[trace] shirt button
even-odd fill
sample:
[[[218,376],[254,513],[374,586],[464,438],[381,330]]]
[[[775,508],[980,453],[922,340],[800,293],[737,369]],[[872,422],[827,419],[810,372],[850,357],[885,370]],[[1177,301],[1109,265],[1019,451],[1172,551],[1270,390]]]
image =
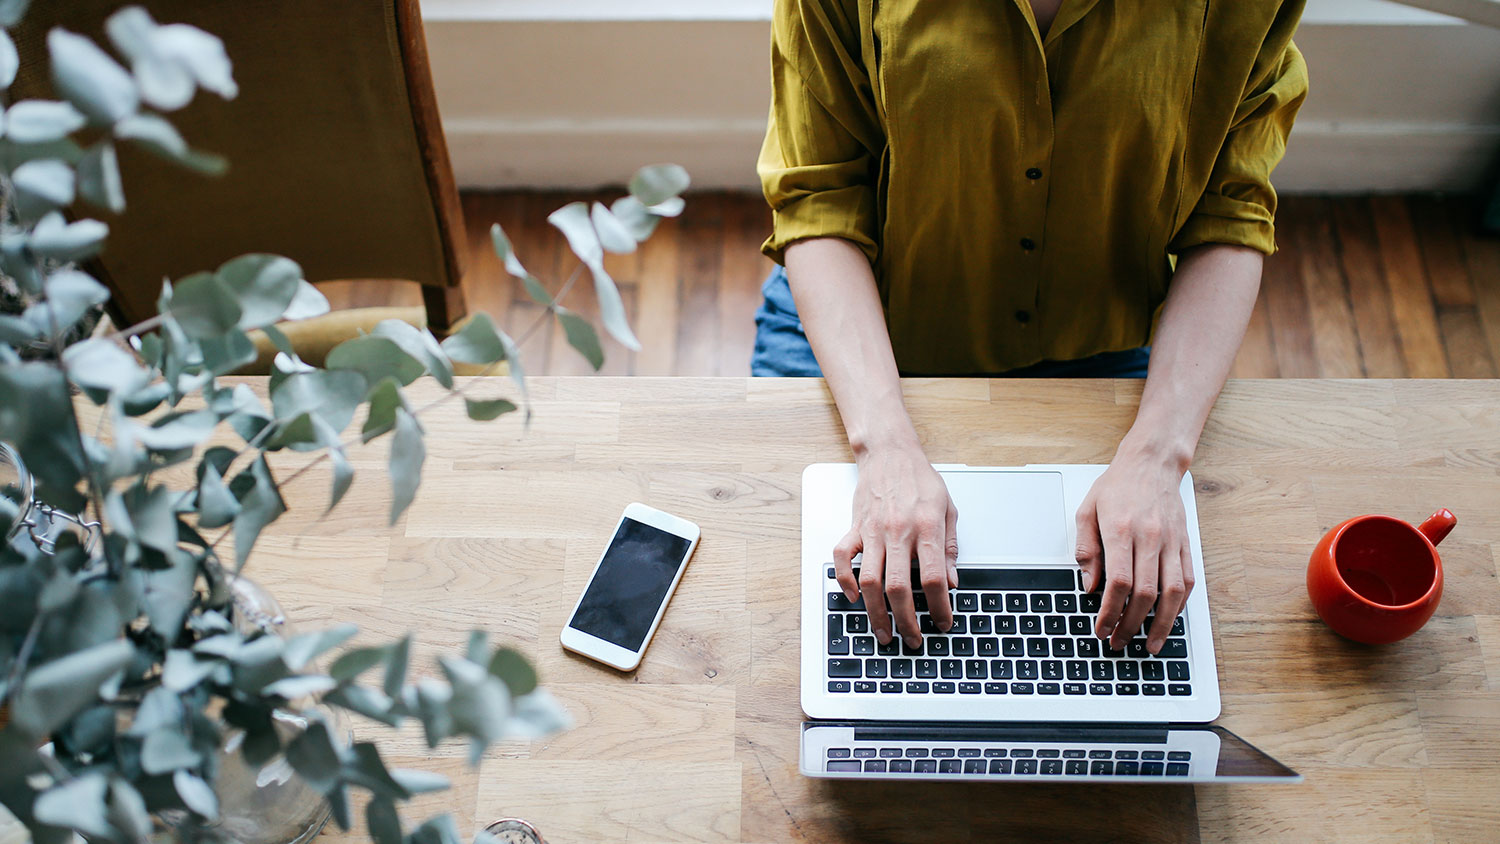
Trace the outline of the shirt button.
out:
[[[1025,175],[1028,179],[1037,180],[1041,178],[1043,174],[1042,171],[1038,168],[1033,167],[1025,171]]]
[[[1025,310],[1019,310],[1015,312],[1014,316],[1017,321],[1023,324],[1028,323],[1031,318],[1031,314]]]
[[[1035,241],[1028,237],[1023,237],[1019,242],[1022,249],[1028,251],[1035,249],[1036,245]]]

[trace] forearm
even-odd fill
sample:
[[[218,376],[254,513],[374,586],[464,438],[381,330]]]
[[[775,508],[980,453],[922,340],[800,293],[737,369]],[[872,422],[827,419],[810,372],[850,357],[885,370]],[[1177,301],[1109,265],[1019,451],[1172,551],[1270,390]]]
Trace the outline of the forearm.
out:
[[[1120,444],[1119,453],[1160,458],[1184,472],[1190,463],[1206,419],[1225,382],[1241,342],[1259,289],[1264,256],[1253,249],[1212,243],[1182,254],[1165,303],[1153,346],[1146,385],[1134,425]]]
[[[821,238],[796,242],[786,249],[786,270],[801,322],[843,419],[850,445],[858,459],[872,450],[892,446],[916,446],[920,445],[904,405],[899,377],[872,269],[863,252],[855,245],[839,238]]]

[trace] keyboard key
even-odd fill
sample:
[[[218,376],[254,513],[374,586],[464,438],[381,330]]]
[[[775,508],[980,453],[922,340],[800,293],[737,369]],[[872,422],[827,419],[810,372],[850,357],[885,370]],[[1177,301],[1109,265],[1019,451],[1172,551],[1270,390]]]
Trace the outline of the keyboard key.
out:
[[[856,681],[854,684],[854,691],[857,693],[874,693],[877,689],[876,683],[871,681]]]
[[[848,633],[852,634],[859,633],[867,633],[869,629],[869,619],[867,615],[863,614],[852,614],[843,616]]]
[[[1148,696],[1162,696],[1166,694],[1166,690],[1165,685],[1158,683],[1147,683],[1142,686],[1143,693]]]
[[[1139,694],[1140,690],[1138,684],[1132,683],[1116,683],[1116,694],[1124,696],[1135,696]]]
[[[962,772],[963,761],[956,759],[946,759],[939,763],[939,773],[946,774],[956,774]]]
[[[1052,636],[1059,636],[1067,633],[1067,621],[1064,616],[1056,615],[1050,615],[1043,618],[1043,629],[1046,634]]]
[[[1126,652],[1131,658],[1138,659],[1147,659],[1152,656],[1147,649],[1145,638],[1133,638],[1127,645]]]
[[[851,756],[851,752],[849,748],[829,748],[826,754],[828,758],[833,759],[849,758]]]
[[[1001,651],[1005,656],[1012,657],[1023,656],[1025,652],[1025,647],[1022,639],[1018,637],[1006,637],[1001,640]]]
[[[877,759],[864,761],[863,770],[866,772],[886,772],[887,764],[885,760]]]
[[[920,613],[918,617],[920,632],[923,636],[929,636],[940,635],[935,622],[930,615]]]
[[[1027,655],[1035,657],[1044,657],[1050,655],[1049,640],[1040,637],[1026,638],[1027,648]]]
[[[1113,762],[1099,760],[1091,763],[1089,773],[1092,775],[1113,775]]]
[[[908,773],[912,772],[913,764],[912,760],[904,759],[894,760],[889,763],[889,772],[894,773]]]
[[[922,656],[924,653],[925,638],[918,641],[916,646],[908,645],[903,638],[901,641],[901,655],[909,657],[918,656]]]
[[[897,758],[902,756],[902,750],[899,748],[882,748],[878,750],[878,756],[882,758]]]
[[[913,677],[913,661],[910,659],[892,659],[890,662],[890,677],[897,678],[905,679]]]
[[[828,655],[849,655],[850,651],[850,641],[848,637],[840,636],[830,637],[828,641]]]
[[[1091,675],[1094,680],[1101,681],[1114,680],[1114,668],[1113,663],[1102,661],[1091,662]]]
[[[1069,638],[1054,638],[1052,641],[1052,655],[1059,657],[1073,657],[1075,653],[1073,640]]]
[[[855,636],[853,639],[853,655],[874,655],[876,641],[872,636]]]
[[[825,575],[828,579],[832,579],[836,578],[837,571],[833,565],[826,567]]]
[[[848,761],[827,761],[825,769],[828,772],[857,772],[862,769],[861,762],[850,760]]]
[[[1072,680],[1089,680],[1088,663],[1081,660],[1068,660],[1065,665],[1065,671],[1067,679]]]
[[[1119,750],[1114,752],[1114,758],[1117,760],[1134,760],[1139,758],[1139,754],[1138,751],[1130,750]]]
[[[987,766],[984,760],[980,759],[969,759],[964,762],[963,772],[966,774],[985,774],[987,770]]]
[[[1116,669],[1117,679],[1133,681],[1140,679],[1140,664],[1132,661],[1123,661],[1117,664]]]
[[[1134,761],[1120,761],[1115,763],[1115,771],[1116,775],[1129,776],[1139,775],[1139,763]]]
[[[920,774],[931,773],[935,773],[937,768],[937,761],[930,759],[917,759],[914,764],[914,772]]]
[[[1070,616],[1068,624],[1070,633],[1075,636],[1091,636],[1093,631],[1093,626],[1092,621],[1088,616],[1080,615]]]
[[[1041,662],[1041,675],[1042,679],[1051,680],[1062,680],[1064,673],[1063,663],[1058,660],[1045,660]]]
[[[958,612],[967,613],[973,613],[978,611],[978,595],[971,592],[964,592],[957,595],[956,604],[956,608]]]
[[[833,611],[864,610],[864,604],[862,596],[853,603],[849,602],[842,592],[829,592],[827,595],[827,609]]]
[[[1040,773],[1044,775],[1059,775],[1063,773],[1064,767],[1064,763],[1059,759],[1047,759],[1040,762]]]
[[[926,748],[907,748],[904,753],[905,756],[911,758],[917,758],[926,757],[930,754]]]
[[[1058,695],[1060,692],[1060,686],[1056,683],[1049,683],[1046,682],[1037,684],[1037,690],[1040,695]]]
[[[905,686],[905,691],[909,694],[925,694],[929,692],[929,684],[924,681],[908,681]]]
[[[1185,627],[1183,618],[1179,616],[1178,618],[1174,619],[1173,623],[1169,632],[1169,636],[1183,636],[1185,632]]]
[[[1026,695],[1034,694],[1034,684],[1027,682],[1016,682],[1011,684],[1011,691],[1013,694]]]
[[[992,569],[959,567],[959,589],[976,591],[991,590],[1062,591],[1072,591],[1074,587],[1074,573],[1077,569],[1071,566],[1066,568],[1036,569]]]
[[[1022,759],[1014,761],[1014,771],[1016,775],[1035,775],[1038,770],[1038,761],[1034,759]]]
[[[930,655],[937,656],[947,656],[950,652],[950,643],[948,639],[941,637],[931,637],[926,640],[927,651]]]
[[[857,659],[828,659],[828,673],[829,678],[858,678],[862,676],[862,661]]]
[[[883,678],[887,676],[887,663],[885,659],[881,658],[874,658],[865,660],[865,676],[869,678]]]
[[[992,632],[992,620],[990,616],[986,615],[975,615],[969,621],[969,631],[974,634],[987,634]]]
[[[984,693],[988,695],[1002,695],[1008,693],[1008,688],[1005,683],[997,682],[986,682],[983,687]]]
[[[1030,596],[1030,610],[1034,613],[1048,613],[1052,612],[1052,596],[1048,594],[1034,594]]]
[[[1159,651],[1157,657],[1165,659],[1179,659],[1187,657],[1187,644],[1184,638],[1173,637],[1166,639],[1161,650]]]
[[[983,680],[988,678],[988,666],[986,660],[976,659],[970,659],[965,661],[965,675],[968,679],[975,680]]]
[[[1166,776],[1186,776],[1189,772],[1189,765],[1186,763],[1167,763]]]
[[[1009,756],[1012,758],[1030,758],[1034,756],[1034,751],[1029,748],[1016,748],[1009,751]]]
[[[1024,635],[1037,635],[1042,632],[1040,616],[1034,615],[1021,615],[1018,621],[1020,633]]]
[[[979,694],[981,690],[981,684],[977,682],[960,682],[958,685],[958,690],[960,694]]]
[[[1035,755],[1039,758],[1058,758],[1061,754],[1059,750],[1055,749],[1038,749]]]
[[[1168,684],[1168,691],[1171,696],[1191,696],[1191,687],[1187,684]]]
[[[1068,749],[1063,751],[1063,757],[1071,759],[1074,758],[1085,758],[1086,752],[1081,749]]]
[[[1072,759],[1065,762],[1065,773],[1069,775],[1083,775],[1087,773],[1087,761],[1076,759]]]
[[[1163,751],[1141,751],[1140,758],[1144,760],[1161,760],[1165,759],[1165,755]]]
[[[938,677],[938,663],[937,659],[925,658],[915,660],[916,670],[916,677],[929,679]]]
[[[1086,690],[1085,684],[1076,682],[1069,682],[1062,685],[1064,694],[1069,695],[1084,695]]]
[[[886,694],[900,693],[903,688],[903,684],[899,681],[882,681],[879,685],[879,689],[881,693]]]
[[[1070,594],[1058,594],[1054,600],[1054,608],[1057,613],[1074,613],[1078,612],[1077,596]]]
[[[1098,658],[1100,654],[1099,640],[1085,637],[1075,639],[1076,648],[1076,652],[1079,657],[1089,659]]]
[[[1005,757],[1006,751],[1002,748],[988,748],[983,750],[983,756],[988,757]]]
[[[975,640],[966,636],[962,636],[951,640],[952,652],[955,656],[973,656],[975,653]]]
[[[945,679],[958,679],[964,677],[963,670],[962,661],[955,659],[945,659],[941,661],[941,676]]]
[[[1107,696],[1112,695],[1113,691],[1112,684],[1108,683],[1093,683],[1089,684],[1089,695],[1100,696]]]
[[[962,635],[968,632],[966,616],[956,615],[953,620],[953,623],[948,632],[949,635]]]
[[[846,693],[850,691],[851,687],[850,683],[845,680],[828,681],[827,688],[830,693]]]
[[[1172,751],[1167,753],[1167,761],[1189,761],[1191,758],[1191,751]]]
[[[843,636],[843,620],[844,616],[839,614],[831,614],[827,616],[828,636],[831,639]]]
[[[932,757],[937,758],[944,758],[956,756],[956,750],[952,748],[934,748],[931,753]]]
[[[997,615],[993,618],[995,630],[995,633],[1003,635],[1008,634],[1015,634],[1017,630],[1016,617],[1009,615]]]
[[[978,748],[960,748],[957,753],[958,758],[977,758],[981,756],[981,750]]]
[[[1140,768],[1140,774],[1144,776],[1160,776],[1164,775],[1164,765],[1160,762],[1142,762]]]
[[[1027,595],[1010,593],[1005,596],[1005,607],[1007,612],[1012,613],[1023,613],[1027,611],[1028,607]]]
[[[1144,679],[1149,680],[1155,680],[1159,681],[1164,679],[1164,664],[1156,660],[1148,660],[1141,663],[1141,668]]]
[[[898,654],[901,641],[894,636],[887,644],[877,644],[876,653],[883,656],[894,656]]]
[[[925,593],[916,590],[913,595],[913,599],[914,609],[918,612],[927,612],[929,607]],[[919,588],[915,582],[913,584],[914,588]]]
[[[1110,645],[1106,642],[1101,645],[1103,652],[1103,656],[1113,659],[1118,659],[1124,656],[1125,652],[1122,650],[1117,650],[1109,646]]]
[[[986,613],[996,613],[1001,612],[1003,598],[1001,593],[993,592],[981,593],[980,600],[980,606],[982,611]]]
[[[988,769],[988,773],[993,774],[1010,774],[1012,770],[1012,762],[1008,759],[993,759],[989,762]]]
[[[1186,681],[1190,679],[1189,668],[1189,663],[1182,661],[1167,662],[1167,671],[1168,679],[1175,681]]]
[[[1088,753],[1088,759],[1111,759],[1113,754],[1108,750],[1090,750]]]
[[[1038,664],[1035,660],[1016,660],[1016,677],[1023,680],[1033,680],[1038,679],[1039,675]]]
[[[859,759],[870,758],[874,758],[878,755],[876,748],[856,748],[853,752],[853,757]]]
[[[955,691],[955,684],[951,682],[933,682],[933,692],[939,694],[953,694]]]
[[[990,675],[992,679],[1007,680],[1013,678],[1014,663],[1010,660],[1001,659],[990,661]]]
[[[1099,612],[1101,605],[1102,597],[1100,592],[1096,591],[1081,595],[1079,599],[1080,609],[1087,614],[1095,614]]]
[[[992,637],[982,637],[976,640],[977,652],[978,656],[989,657],[998,656],[1000,652],[999,639]]]

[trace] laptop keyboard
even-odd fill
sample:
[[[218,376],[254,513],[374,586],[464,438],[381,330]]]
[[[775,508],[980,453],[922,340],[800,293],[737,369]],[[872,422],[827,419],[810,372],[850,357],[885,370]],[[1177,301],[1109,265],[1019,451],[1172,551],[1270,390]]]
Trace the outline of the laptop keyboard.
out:
[[[949,592],[955,622],[948,634],[938,634],[923,593],[913,595],[924,642],[914,650],[897,638],[881,646],[870,631],[863,599],[850,603],[837,584],[833,567],[826,567],[826,676],[828,692],[853,695],[1112,696],[1188,696],[1193,693],[1184,618],[1177,618],[1158,656],[1146,651],[1146,632],[1154,620],[1154,610],[1123,651],[1112,650],[1092,632],[1102,596],[1081,591],[1081,571],[1075,568],[995,569],[959,569],[959,587]]]
[[[932,774],[959,774],[989,776],[1089,776],[1093,777],[1170,776],[1188,776],[1192,752],[1184,750],[1099,749],[1007,747],[967,747],[946,745],[931,745],[830,747],[824,764],[826,772],[911,775]]]

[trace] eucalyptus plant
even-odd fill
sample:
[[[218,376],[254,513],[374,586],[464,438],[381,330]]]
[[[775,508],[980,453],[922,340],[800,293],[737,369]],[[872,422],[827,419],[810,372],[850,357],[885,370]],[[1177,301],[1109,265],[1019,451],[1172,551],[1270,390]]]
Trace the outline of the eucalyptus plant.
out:
[[[470,419],[490,420],[519,409],[531,420],[519,346],[551,318],[597,370],[604,356],[594,325],[558,303],[585,270],[591,275],[604,328],[627,347],[638,348],[603,254],[634,251],[663,217],[680,214],[688,176],[672,164],[643,168],[612,207],[571,203],[550,216],[581,262],[556,293],[526,270],[498,225],[491,230],[496,254],[546,312],[515,340],[481,312],[441,342],[425,329],[390,320],[333,348],[322,369],[303,362],[276,323],[321,315],[329,305],[292,259],[252,253],[162,285],[158,315],[139,324],[75,340],[74,324],[109,299],[107,288],[77,265],[103,250],[109,227],[82,214],[87,205],[122,213],[127,204],[115,146],[131,143],[199,172],[221,172],[227,162],[189,147],[166,117],[203,90],[227,99],[238,92],[220,39],[185,24],[158,25],[142,7],[126,7],[109,18],[105,29],[115,56],[90,39],[59,27],[46,37],[51,79],[59,99],[7,102],[0,118],[0,169],[5,218],[0,233],[0,283],[25,304],[21,314],[0,316],[0,441],[15,448],[35,479],[34,508],[19,495],[0,495],[0,802],[41,842],[64,842],[75,832],[96,841],[141,843],[163,817],[183,841],[223,839],[215,784],[227,737],[248,766],[284,763],[326,798],[339,825],[351,826],[349,787],[369,791],[368,830],[378,844],[458,844],[457,826],[447,815],[408,827],[396,807],[414,794],[446,787],[434,774],[388,769],[373,741],[348,743],[314,701],[392,726],[419,721],[429,745],[466,738],[474,763],[497,738],[537,736],[565,727],[568,719],[523,656],[475,631],[464,653],[439,657],[440,676],[408,677],[411,639],[349,649],[353,625],[288,637],[247,621],[234,599],[236,583],[262,532],[287,510],[281,488],[316,465],[330,467],[332,510],[354,482],[349,447],[386,437],[393,524],[417,495],[424,455],[422,416],[460,397]],[[278,348],[267,403],[247,385],[220,380],[254,358],[251,332],[262,331]],[[9,91],[22,60],[7,32],[25,12],[26,0],[0,0],[0,90]],[[33,541],[19,524],[37,511],[79,514],[86,529]],[[454,363],[508,368],[512,393],[479,396],[495,379],[455,379]],[[403,388],[427,375],[448,392],[425,406],[413,406]],[[301,468],[279,481],[266,452],[304,452]],[[292,733],[278,727],[278,712],[304,712],[308,726]]]

